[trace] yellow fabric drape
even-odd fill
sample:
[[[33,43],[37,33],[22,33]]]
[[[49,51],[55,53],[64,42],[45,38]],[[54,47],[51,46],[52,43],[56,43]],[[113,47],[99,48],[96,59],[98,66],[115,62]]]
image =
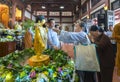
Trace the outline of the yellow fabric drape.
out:
[[[119,23],[115,25],[112,36],[116,41],[117,43],[117,48],[116,61],[116,65],[118,69],[117,72],[118,76],[120,76],[120,23]]]
[[[0,22],[2,22],[5,27],[8,28],[9,16],[9,7],[7,5],[1,4],[0,5]]]

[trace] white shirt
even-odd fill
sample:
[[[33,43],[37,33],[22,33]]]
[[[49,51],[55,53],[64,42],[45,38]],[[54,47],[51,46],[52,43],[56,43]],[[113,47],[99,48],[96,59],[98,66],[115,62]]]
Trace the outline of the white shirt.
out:
[[[47,45],[49,45],[46,47],[51,48],[52,48],[52,46],[60,47],[60,44],[57,33],[52,30],[53,29],[48,28],[48,41],[49,41]],[[50,42],[50,43],[49,44],[49,42]]]

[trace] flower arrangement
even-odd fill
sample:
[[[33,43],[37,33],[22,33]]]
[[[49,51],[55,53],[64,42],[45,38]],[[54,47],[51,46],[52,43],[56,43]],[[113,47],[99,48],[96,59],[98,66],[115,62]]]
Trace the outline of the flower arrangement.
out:
[[[70,82],[70,81],[72,78],[73,71],[74,67],[74,65],[73,61],[72,61],[68,59],[67,58],[67,54],[64,52],[60,50],[52,50],[54,51],[49,50],[45,50],[44,53],[46,53],[50,55],[51,57],[51,62],[46,66],[44,65],[40,67],[39,66],[37,67],[32,67],[27,64],[23,64],[26,62],[21,62],[26,60],[26,56],[28,58],[33,55],[35,54],[33,49],[26,49],[22,51],[17,51],[8,55],[4,57],[1,57],[0,60],[0,82],[4,81],[9,82],[57,82],[61,80],[63,82]]]

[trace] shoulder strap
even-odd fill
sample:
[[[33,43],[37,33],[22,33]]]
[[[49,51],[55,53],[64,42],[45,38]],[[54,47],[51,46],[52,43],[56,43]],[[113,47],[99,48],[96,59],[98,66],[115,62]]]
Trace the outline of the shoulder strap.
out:
[[[91,44],[90,40],[89,39],[87,34],[86,33],[86,37],[87,39],[88,45]]]

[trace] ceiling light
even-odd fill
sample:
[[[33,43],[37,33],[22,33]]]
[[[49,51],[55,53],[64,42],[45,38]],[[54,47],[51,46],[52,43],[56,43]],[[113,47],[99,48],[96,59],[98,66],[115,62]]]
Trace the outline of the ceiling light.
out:
[[[60,6],[60,9],[64,9],[64,6]]]
[[[104,6],[104,10],[108,10],[108,6]]]
[[[42,5],[42,9],[45,9],[47,7],[43,6]]]

